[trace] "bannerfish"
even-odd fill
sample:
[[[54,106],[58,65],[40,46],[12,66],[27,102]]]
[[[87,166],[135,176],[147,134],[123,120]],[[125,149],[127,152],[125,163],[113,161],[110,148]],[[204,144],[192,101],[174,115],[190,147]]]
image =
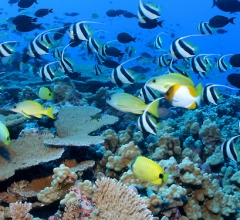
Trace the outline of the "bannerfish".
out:
[[[238,162],[240,159],[240,154],[238,146],[235,146],[232,142],[234,139],[239,137],[240,135],[236,135],[238,136],[235,136],[223,142],[221,146],[221,150],[223,154],[224,158],[224,159],[226,162],[228,158],[229,159],[233,161]]]

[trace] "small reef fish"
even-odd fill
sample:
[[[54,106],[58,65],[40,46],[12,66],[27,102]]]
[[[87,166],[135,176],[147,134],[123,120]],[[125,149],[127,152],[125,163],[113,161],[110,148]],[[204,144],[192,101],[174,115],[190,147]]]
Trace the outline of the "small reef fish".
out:
[[[224,16],[216,15],[218,16],[215,16],[209,20],[209,25],[213,28],[221,28],[225,26],[229,23],[234,24],[234,19],[237,17],[228,18]]]
[[[128,112],[136,114],[142,114],[145,109],[146,109],[148,105],[147,105],[140,99],[139,98],[127,93],[116,93],[112,95],[110,95],[112,96],[105,101],[114,108],[120,111],[124,112]],[[148,111],[149,112],[154,115],[154,116],[159,117],[157,109],[151,108],[149,108]]]
[[[202,85],[200,82],[197,87],[196,85],[196,88],[190,86],[178,84],[176,84],[170,87],[168,91],[164,94],[164,96],[168,102],[172,105],[176,107],[181,107],[189,109],[195,109],[197,105],[200,105],[201,96],[202,92]]]
[[[27,101],[20,102],[13,106],[10,110],[14,112],[19,113],[23,115],[28,118],[30,118],[30,116],[34,116],[38,118],[42,118],[43,115],[45,115],[53,119],[54,119],[53,112],[54,106],[50,107],[51,108],[44,109],[42,105],[40,103],[30,100],[25,100]]]
[[[170,46],[170,52],[171,56],[175,59],[182,59],[191,57],[196,55],[195,54],[194,51],[196,51],[198,48],[196,46],[194,47],[189,43],[186,42],[182,39],[193,36],[201,36],[199,35],[189,35],[177,39],[172,42]]]
[[[49,14],[49,13],[53,13],[53,9],[40,9],[36,11],[34,15],[37,17],[43,17]]]
[[[136,38],[132,37],[130,34],[123,32],[117,35],[117,40],[121,43],[125,43],[123,44],[128,43],[129,43],[133,41],[134,43],[136,40]]]
[[[213,35],[215,31],[215,29],[210,26],[209,23],[210,22],[201,22],[198,26],[198,28],[197,28],[199,32],[203,35]]]
[[[154,77],[148,82],[147,86],[153,89],[162,93],[166,93],[168,89],[172,86],[176,84],[180,84],[193,87],[194,85],[193,81],[190,78],[183,75],[179,73],[168,73],[170,74],[159,75],[161,76]]]
[[[229,63],[234,67],[239,68],[240,66],[240,54],[235,54],[230,58]]]
[[[232,142],[234,139],[239,137],[240,135],[238,135],[233,137],[228,140],[224,141],[221,146],[221,150],[223,154],[225,162],[226,161],[228,160],[226,159],[234,160],[232,161],[238,162],[240,159],[240,154],[238,146],[235,146]]]
[[[4,143],[6,145],[10,145],[10,134],[6,126],[1,122],[0,123],[0,142]]]
[[[141,156],[137,156],[131,165],[131,169],[134,175],[140,179],[149,182],[153,184],[162,184],[163,182],[166,183],[168,178],[168,174],[166,173],[164,173],[164,171],[162,167],[152,160],[148,158]]]
[[[157,124],[156,120],[152,117],[147,114],[147,113],[150,108],[157,109],[161,98],[159,98],[150,103],[144,111],[142,115],[138,118],[137,125],[138,123],[138,128],[142,131],[144,136],[149,133],[156,135],[156,128],[161,126],[159,125],[161,124]]]
[[[139,96],[138,97],[147,104],[155,100],[155,98],[156,100],[158,96],[157,96],[156,92],[149,87],[147,85],[149,81],[148,80],[140,90],[139,92]]]
[[[53,92],[51,92],[48,88],[44,87],[41,87],[39,90],[38,94],[39,98],[41,98],[43,100],[49,100],[53,98]]]

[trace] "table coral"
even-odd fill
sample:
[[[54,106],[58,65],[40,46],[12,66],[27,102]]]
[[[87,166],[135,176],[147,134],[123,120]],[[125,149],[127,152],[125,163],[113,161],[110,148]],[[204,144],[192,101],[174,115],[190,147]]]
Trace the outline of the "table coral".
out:
[[[64,146],[88,146],[104,142],[103,137],[99,136],[90,136],[89,134],[94,131],[95,131],[104,126],[112,124],[118,121],[118,117],[108,115],[104,115],[98,120],[92,120],[92,116],[93,116],[101,112],[101,110],[94,107],[86,106],[81,106],[77,107],[67,107],[59,110],[58,119],[55,124],[57,131],[58,137],[50,139],[46,139],[44,143],[49,145]]]
[[[60,158],[65,149],[61,148],[53,148],[44,146],[44,140],[54,137],[49,133],[45,132],[37,136],[25,136],[20,138],[16,140],[12,140],[10,145],[6,148],[4,147],[0,147],[2,152],[5,152],[0,158],[1,173],[0,174],[0,180],[4,180],[14,175],[16,170],[25,169],[29,167]]]

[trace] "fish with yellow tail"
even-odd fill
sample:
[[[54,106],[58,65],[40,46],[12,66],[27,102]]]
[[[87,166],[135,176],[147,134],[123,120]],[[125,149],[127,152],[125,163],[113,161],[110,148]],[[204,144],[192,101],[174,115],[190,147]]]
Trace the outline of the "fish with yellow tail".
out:
[[[149,103],[148,105],[146,104],[139,98],[127,93],[116,93],[112,95],[105,101],[109,104],[109,105],[118,110],[123,112],[127,112],[137,114],[142,114],[144,110],[148,107]],[[148,109],[148,112],[157,117],[159,117],[158,110],[153,106]]]
[[[148,81],[147,86],[161,93],[166,93],[168,89],[172,86],[176,84],[180,84],[194,87],[194,82],[190,78],[183,75],[179,73],[168,73],[170,74],[165,74],[155,77],[154,77]]]
[[[0,142],[4,143],[6,145],[10,145],[10,134],[6,126],[1,122],[0,123]]]
[[[51,108],[44,109],[42,105],[40,103],[30,100],[25,100],[27,101],[20,102],[13,106],[10,110],[17,113],[23,114],[25,117],[30,118],[30,116],[33,116],[38,118],[42,118],[43,115],[45,115],[53,119],[54,119],[53,112],[54,106],[50,107]]]
[[[168,178],[168,174],[166,173],[164,173],[164,169],[158,164],[152,160],[146,157],[142,156],[137,156],[131,165],[131,169],[134,175],[140,179],[149,182],[153,184],[162,184],[163,182],[166,183]]]
[[[198,106],[196,105],[200,105],[202,90],[202,84],[200,83],[194,88],[195,87],[180,84],[176,84],[170,87],[166,93],[164,95],[165,99],[172,105],[176,107],[180,107],[190,109],[194,109]]]

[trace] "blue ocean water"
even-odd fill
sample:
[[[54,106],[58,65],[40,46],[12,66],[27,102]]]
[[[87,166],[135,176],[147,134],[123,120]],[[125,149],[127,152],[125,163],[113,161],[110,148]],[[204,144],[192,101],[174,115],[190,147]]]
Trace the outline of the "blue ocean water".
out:
[[[142,57],[125,64],[126,68],[130,68],[134,66],[139,66],[151,69],[145,73],[135,73],[137,86],[123,86],[124,90],[132,95],[138,94],[139,90],[149,78],[165,74],[168,68],[156,71],[158,57],[169,52],[171,43],[179,37],[190,36],[184,40],[198,47],[196,54],[218,54],[209,59],[214,63],[212,70],[206,73],[206,77],[202,77],[190,70],[186,63],[182,66],[187,67],[195,86],[199,83],[205,84],[210,83],[232,86],[227,80],[228,74],[239,73],[239,68],[229,67],[227,71],[221,73],[216,66],[217,59],[226,54],[239,54],[240,46],[239,36],[240,20],[239,12],[232,13],[221,11],[217,6],[213,7],[213,1],[209,0],[194,1],[190,0],[183,0],[177,1],[173,0],[163,1],[155,0],[154,3],[163,9],[159,12],[161,16],[158,20],[163,20],[162,26],[151,29],[144,29],[139,26],[137,17],[127,18],[122,15],[110,17],[105,13],[110,10],[123,10],[137,15],[139,0],[67,0],[39,0],[30,7],[20,12],[17,3],[9,4],[7,0],[0,0],[0,42],[15,41],[19,42],[13,45],[16,55],[9,56],[8,60],[2,57],[2,63],[0,63],[0,83],[1,89],[0,104],[4,117],[11,113],[5,112],[5,108],[9,108],[14,103],[24,101],[28,94],[28,90],[13,90],[25,80],[34,91],[43,85],[53,89],[56,85],[51,86],[51,81],[44,82],[38,74],[41,67],[56,60],[50,53],[36,60],[40,62],[34,75],[27,69],[21,72],[18,66],[22,64],[22,55],[24,50],[36,36],[44,31],[54,29],[49,35],[53,37],[56,28],[60,28],[67,22],[72,24],[82,21],[89,21],[88,26],[93,32],[93,38],[98,39],[101,44],[117,39],[118,34],[125,31],[137,40],[124,44],[116,41],[110,44],[125,53],[123,59],[113,58],[116,62],[122,63],[129,59],[125,51],[128,46],[134,47],[137,51],[132,57]],[[96,65],[95,54],[88,54],[85,42],[76,47],[67,47],[65,53],[78,68],[87,67],[88,72],[82,72],[82,78],[73,77],[77,90],[82,94],[74,93],[73,101],[69,104],[77,105],[82,96],[89,98],[89,103],[83,101],[80,105],[90,105],[102,108],[103,113],[115,114],[122,119],[114,128],[118,132],[129,125],[136,124],[136,117],[124,116],[125,113],[116,113],[105,103],[105,99],[116,91],[123,91],[109,80],[113,68],[104,68],[103,78],[97,76],[93,71],[88,71]],[[24,33],[15,30],[16,26],[10,21],[15,17],[22,14],[34,17],[36,11],[43,8],[53,9],[53,13],[37,19],[37,24],[41,24],[41,30],[37,29]],[[206,115],[199,118],[198,125],[203,126],[200,122],[207,118],[209,110],[209,118],[213,117],[210,108],[214,107],[217,113],[226,120],[215,126],[213,130],[222,129],[227,123],[235,126],[239,117],[238,108],[236,100],[232,108],[236,112],[232,113],[222,102],[221,108],[212,105],[208,108],[198,108]],[[212,35],[200,35],[197,29],[199,23],[208,21],[217,14],[229,18],[235,17],[234,24],[230,23],[221,28],[226,32],[220,34],[216,32]],[[101,146],[93,147],[84,154],[83,158],[99,160],[103,153],[99,153]],[[87,97],[84,93],[95,93],[103,86],[110,86],[109,91],[97,99]],[[68,104],[66,100],[59,99],[45,103],[40,99],[41,104],[48,106],[55,105],[59,110],[63,106]],[[55,132],[54,122],[40,119],[36,119],[37,123],[50,130]],[[156,37],[160,32],[167,33],[161,35],[163,43],[162,50],[158,51],[153,45]],[[71,40],[66,32],[58,46],[61,51]],[[11,139],[17,139],[22,128],[16,130],[11,128],[10,133]],[[236,94],[236,90],[231,90],[219,87],[220,92],[228,95]],[[153,136],[145,136],[138,144],[152,143]],[[224,139],[229,138],[238,132],[234,126],[233,133],[224,133]],[[184,110],[175,111],[183,117],[183,121],[187,121]],[[182,145],[187,142],[184,135],[178,135]],[[30,58],[29,67],[35,67],[34,59]],[[3,191],[8,187],[8,182],[0,183],[4,187]],[[46,165],[52,168],[57,166],[57,162]],[[67,16],[66,13],[78,13],[78,16]],[[199,140],[199,137],[189,135],[195,141]],[[29,94],[32,99],[40,98],[35,95]],[[71,158],[77,154],[73,150],[70,154]],[[143,57],[143,53],[149,54],[151,58]],[[8,25],[7,29],[1,28],[3,24]],[[37,125],[34,131],[38,133],[39,129]],[[225,60],[229,64],[230,55]],[[8,152],[0,148],[0,153]],[[51,216],[55,210],[56,206],[50,212]],[[103,130],[99,130],[95,133],[100,134]],[[15,181],[13,176],[9,183]],[[215,137],[207,136],[208,140]],[[160,211],[156,216],[161,217]],[[174,120],[167,123],[174,124]],[[18,175],[16,181],[21,179]],[[178,64],[183,64],[181,59]],[[90,174],[85,174],[84,179]],[[235,211],[239,213],[239,207]],[[178,119],[179,124],[183,123]],[[145,156],[150,156],[147,152]],[[206,161],[206,157],[201,160]],[[215,148],[217,144],[213,144]]]

